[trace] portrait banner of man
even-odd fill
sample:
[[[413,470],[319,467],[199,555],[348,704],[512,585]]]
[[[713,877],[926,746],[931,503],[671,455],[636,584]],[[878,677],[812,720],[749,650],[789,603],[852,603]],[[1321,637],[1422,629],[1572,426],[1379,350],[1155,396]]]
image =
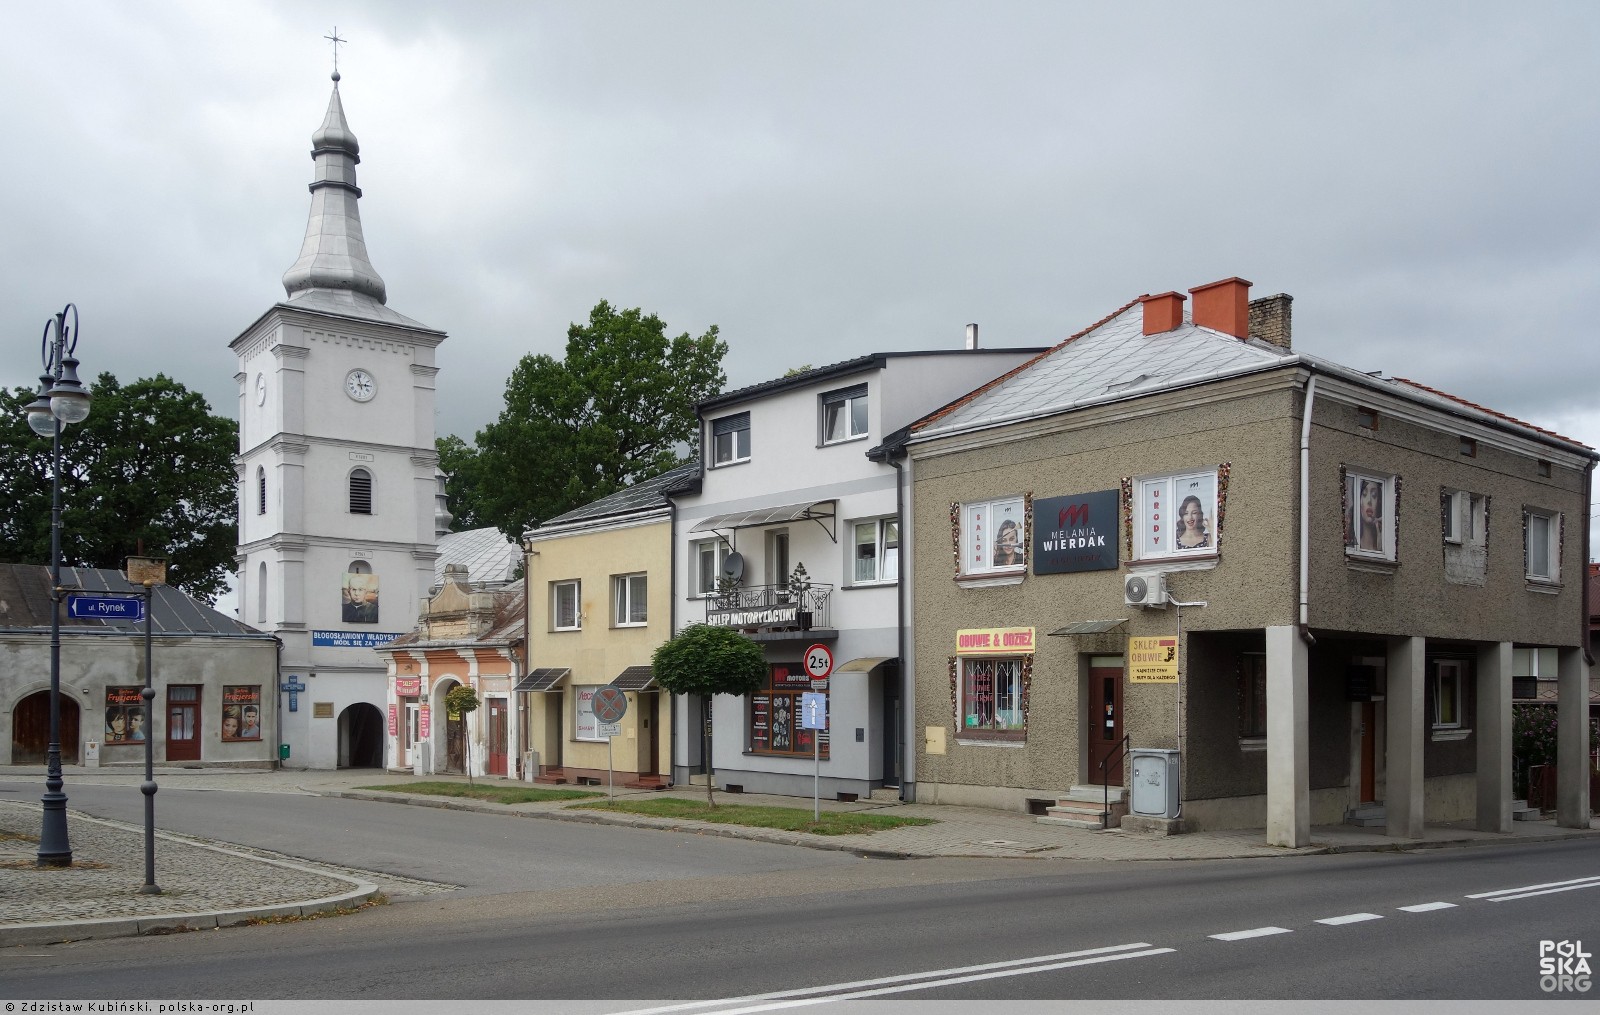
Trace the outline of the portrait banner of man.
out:
[[[343,577],[341,596],[342,611],[341,618],[345,623],[365,623],[376,624],[379,620],[379,580],[376,574],[346,573]]]

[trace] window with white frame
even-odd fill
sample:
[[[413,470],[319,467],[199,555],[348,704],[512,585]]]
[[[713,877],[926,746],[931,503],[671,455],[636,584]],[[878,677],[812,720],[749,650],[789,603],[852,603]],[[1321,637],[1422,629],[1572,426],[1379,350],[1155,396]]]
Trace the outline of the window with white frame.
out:
[[[575,709],[573,729],[575,739],[581,741],[604,741],[609,739],[601,735],[600,725],[593,711],[593,698],[602,685],[579,685],[574,687],[574,697]]]
[[[1346,553],[1352,556],[1386,560],[1395,560],[1395,534],[1394,529],[1396,476],[1346,470],[1344,491],[1345,511],[1344,523]]]
[[[720,538],[690,543],[690,596],[709,596],[715,594],[722,568],[730,553],[729,545]]]
[[[1021,657],[969,657],[960,660],[962,670],[961,689],[961,712],[963,732],[1022,733],[1024,729],[1022,662]]]
[[[743,412],[712,420],[712,467],[747,462],[751,457],[750,416],[748,412]]]
[[[580,581],[576,580],[551,582],[551,610],[552,626],[555,631],[581,629]]]
[[[1217,474],[1215,470],[1137,479],[1134,557],[1144,559],[1215,555],[1217,551]]]
[[[894,581],[898,579],[899,548],[899,526],[896,518],[884,518],[870,521],[855,522],[853,526],[853,559],[851,575],[853,584]]]
[[[1558,650],[1553,647],[1513,647],[1512,679],[1514,699],[1533,700],[1540,698],[1539,681],[1556,681],[1558,674]]]
[[[1442,499],[1442,523],[1444,540],[1448,543],[1462,545],[1482,545],[1484,541],[1485,525],[1486,499],[1483,495],[1460,490],[1445,490]]]
[[[1437,729],[1460,729],[1463,725],[1464,704],[1463,699],[1465,685],[1466,665],[1465,660],[1440,659],[1435,662],[1433,686],[1433,726]]]
[[[1559,564],[1561,529],[1561,514],[1526,508],[1524,513],[1525,559],[1525,574],[1529,580],[1554,583],[1560,581]]]
[[[1021,497],[962,504],[959,539],[961,573],[973,575],[1016,572],[1024,569],[1026,561],[1026,523],[1025,500]]]
[[[612,579],[613,585],[614,625],[618,627],[643,626],[647,623],[648,616],[647,603],[647,576],[644,574],[614,575]]]
[[[868,385],[862,384],[849,388],[826,393],[821,396],[821,418],[822,442],[828,444],[844,442],[866,437],[868,433]]]

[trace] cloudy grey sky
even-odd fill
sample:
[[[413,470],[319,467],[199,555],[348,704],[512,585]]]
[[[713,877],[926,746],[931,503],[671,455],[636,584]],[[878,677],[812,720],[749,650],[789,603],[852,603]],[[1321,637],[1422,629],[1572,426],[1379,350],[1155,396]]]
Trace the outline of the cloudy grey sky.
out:
[[[659,313],[673,333],[721,326],[732,386],[876,350],[959,346],[970,321],[988,346],[1051,344],[1136,296],[1242,275],[1258,294],[1295,296],[1295,346],[1358,368],[1413,378],[1598,445],[1600,219],[1600,3],[701,3],[297,2],[73,2],[6,4],[0,59],[6,185],[0,188],[1,384],[34,384],[41,327],[68,300],[80,305],[84,371],[131,379],[164,370],[232,413],[237,397],[228,343],[275,300],[299,248],[309,203],[309,140],[328,102],[332,26],[350,41],[340,52],[343,104],[361,145],[362,211],[369,251],[397,310],[451,335],[440,351],[438,431],[468,437],[498,412],[505,377],[526,352],[562,353],[566,328],[602,299]]]

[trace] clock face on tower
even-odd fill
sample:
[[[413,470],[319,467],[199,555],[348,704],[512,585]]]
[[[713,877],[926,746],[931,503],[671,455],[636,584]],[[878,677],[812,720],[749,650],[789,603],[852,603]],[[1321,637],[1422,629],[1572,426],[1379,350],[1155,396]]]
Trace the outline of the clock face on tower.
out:
[[[359,402],[366,402],[371,400],[377,391],[375,381],[368,371],[361,369],[356,369],[349,372],[345,380],[345,392],[351,398]]]

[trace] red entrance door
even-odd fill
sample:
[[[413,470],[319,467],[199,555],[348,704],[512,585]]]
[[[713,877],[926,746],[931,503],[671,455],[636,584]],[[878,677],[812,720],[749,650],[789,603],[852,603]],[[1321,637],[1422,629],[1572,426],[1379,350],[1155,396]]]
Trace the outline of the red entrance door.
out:
[[[507,725],[507,711],[506,702],[501,699],[491,699],[487,702],[489,718],[487,774],[492,775],[506,776],[508,768]]]
[[[49,736],[49,690],[35,692],[18,703],[13,714],[12,765],[44,764],[47,759]],[[78,704],[64,692],[60,695],[59,712],[59,738],[62,763],[70,765],[78,763],[80,738],[80,716]]]
[[[1125,733],[1123,729],[1123,700],[1122,683],[1123,671],[1120,666],[1092,666],[1089,672],[1089,753],[1087,769],[1089,780],[1097,784],[1121,785],[1123,781],[1122,751],[1120,742]],[[1103,759],[1105,763],[1104,777],[1100,766]]]
[[[201,759],[200,736],[200,710],[201,700],[200,687],[195,685],[174,685],[167,688],[167,722],[166,761],[197,761]]]

